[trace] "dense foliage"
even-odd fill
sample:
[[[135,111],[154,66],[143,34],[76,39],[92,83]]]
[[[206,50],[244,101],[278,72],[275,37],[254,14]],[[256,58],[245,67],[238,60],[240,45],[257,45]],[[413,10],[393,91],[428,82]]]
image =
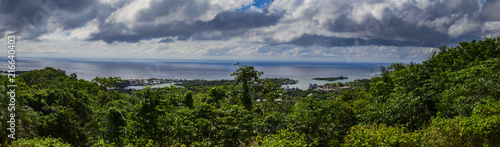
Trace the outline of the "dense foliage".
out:
[[[237,64],[240,68],[232,74],[235,78],[233,82],[211,83],[215,86],[205,86],[193,89],[187,88],[169,87],[154,89],[148,87],[138,91],[128,92],[120,92],[124,82],[118,77],[97,77],[91,81],[78,79],[76,74],[67,75],[63,70],[48,67],[44,69],[31,71],[16,77],[16,119],[17,127],[15,140],[4,137],[11,133],[4,129],[0,129],[0,142],[4,146],[180,146],[387,146],[498,146],[500,139],[500,38],[488,38],[482,41],[462,42],[459,46],[452,48],[443,47],[428,59],[420,64],[412,63],[408,64],[396,63],[386,68],[382,67],[382,75],[371,80],[347,84],[337,83],[329,85],[339,87],[347,85],[355,88],[336,91],[323,91],[305,90],[283,91],[280,86],[271,80],[263,80],[259,78],[262,73],[247,65]],[[4,90],[0,99],[0,125],[4,128],[8,127],[5,122],[9,119],[7,107],[9,99],[7,94]],[[0,85],[5,87],[9,84],[7,76],[0,76]]]
[[[34,137],[36,138],[29,139],[25,139],[14,141],[12,144],[12,146],[19,147],[38,147],[42,146],[59,147],[67,147],[71,146],[71,145],[67,143],[63,143],[60,139],[50,138],[42,138]]]

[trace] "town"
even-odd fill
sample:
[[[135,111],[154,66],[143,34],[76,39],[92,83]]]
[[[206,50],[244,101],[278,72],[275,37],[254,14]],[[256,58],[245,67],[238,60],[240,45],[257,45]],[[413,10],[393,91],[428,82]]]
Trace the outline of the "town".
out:
[[[197,85],[195,86],[212,85],[217,85],[222,86],[220,85],[225,85],[236,84],[235,80],[229,79],[210,80],[200,79],[164,79],[151,78],[149,79],[123,79],[124,85],[131,86],[145,86],[149,85],[166,84],[171,84],[185,86],[183,87]],[[281,85],[295,84],[299,82],[299,80],[296,80],[288,78],[264,78],[260,80],[266,81],[267,79],[267,81]]]
[[[143,86],[163,84],[171,84],[184,87],[209,86],[218,86],[236,84],[235,80],[229,79],[210,80],[200,79],[163,79],[152,78],[148,79],[123,79],[123,85],[128,86]],[[308,89],[319,91],[334,91],[348,89],[352,89],[353,87],[362,86],[371,82],[371,79],[357,79],[350,82],[340,83],[342,82],[323,84],[325,85],[319,85],[314,83],[310,83]],[[291,87],[287,85],[297,84],[300,80],[289,79],[291,78],[265,78],[261,80],[266,80],[270,82],[274,83],[283,87],[283,90],[287,91],[302,90],[295,87]]]
[[[373,80],[369,79],[357,79],[355,80],[350,82],[340,83],[342,82],[334,83],[330,83],[322,85],[314,84],[309,83],[309,89],[320,91],[334,91],[347,89],[351,89],[354,87],[364,86],[364,85],[368,84]]]

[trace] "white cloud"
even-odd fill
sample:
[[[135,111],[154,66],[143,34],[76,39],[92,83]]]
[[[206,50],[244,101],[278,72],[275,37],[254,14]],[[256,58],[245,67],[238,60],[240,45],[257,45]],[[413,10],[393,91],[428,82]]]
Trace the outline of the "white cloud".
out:
[[[137,13],[141,10],[149,8],[150,5],[152,0],[136,0],[115,11],[111,14],[111,16],[106,19],[105,23],[124,23],[129,25],[129,27],[133,27],[132,25],[139,22],[136,21]]]
[[[448,34],[452,37],[457,37],[463,34],[471,32],[480,28],[480,24],[475,21],[472,21],[466,16],[457,21],[452,25],[450,27],[448,30]]]
[[[78,40],[83,41],[90,38],[90,35],[99,31],[98,25],[98,21],[95,19],[91,21],[90,21],[85,25],[82,27],[71,30],[63,30],[62,27],[54,27],[49,33],[41,35],[41,36],[37,38],[42,41],[61,41]]]
[[[272,45],[257,43],[242,42],[233,40],[219,41],[180,41],[165,43],[158,43],[158,40],[141,41],[140,43],[116,43],[110,44],[100,41],[89,42],[76,40],[58,41],[44,40],[46,41],[21,41],[18,50],[26,57],[49,57],[84,58],[90,57],[95,58],[120,58],[165,59],[183,59],[206,58],[256,59],[265,58],[280,60],[283,59],[302,59],[300,60],[318,59],[332,61],[344,61],[348,62],[363,61],[396,61],[407,60],[420,61],[426,59],[435,48],[413,47],[377,46],[362,46],[340,47],[329,47],[315,46],[305,47],[285,44],[281,45]]]
[[[276,0],[264,9],[251,6],[249,10],[235,11],[243,7],[252,4],[253,0],[192,0],[176,1],[142,0],[129,1],[123,0],[99,0],[99,2],[74,13],[62,9],[51,12],[43,24],[31,29],[23,27],[19,30],[9,28],[6,22],[0,22],[2,34],[9,32],[20,32],[21,36],[35,36],[26,40],[25,47],[29,48],[29,55],[57,56],[120,57],[183,58],[234,56],[245,58],[264,56],[283,58],[309,57],[313,58],[318,57],[358,59],[370,58],[379,59],[424,59],[434,48],[419,46],[434,46],[434,43],[453,44],[456,39],[464,36],[497,37],[500,33],[500,22],[495,12],[499,11],[494,8],[500,1],[470,0],[363,0],[359,1],[345,0]],[[12,16],[0,13],[0,18],[6,20]],[[253,19],[241,19],[237,16],[256,17]],[[306,40],[303,44],[293,42],[300,39]],[[253,23],[267,18],[266,23]],[[324,43],[317,41],[314,37],[321,38]],[[80,18],[86,20],[78,24]],[[419,45],[424,44],[429,42],[433,45]]]
[[[98,19],[93,19],[95,20],[90,21],[84,26],[80,28],[75,29],[70,32],[69,38],[75,40],[84,40],[89,39],[91,34],[96,33],[99,31],[98,24],[99,26],[99,22],[96,20]]]
[[[481,30],[484,35],[483,37],[486,37],[495,38],[500,36],[500,21],[488,21],[490,22],[486,22],[481,28]]]
[[[276,0],[268,7],[271,13],[279,14],[283,13],[283,18],[276,25],[263,28],[257,28],[247,32],[243,37],[251,40],[265,42],[270,39],[277,42],[288,42],[298,38],[304,35],[318,35],[331,37],[354,38],[373,39],[371,38],[410,41],[415,41],[414,37],[406,38],[407,36],[400,34],[403,29],[416,31],[422,29],[433,32],[412,32],[415,34],[427,33],[431,35],[434,33],[443,33],[448,34],[450,38],[453,38],[473,32],[479,29],[480,23],[478,16],[480,2],[476,1],[462,0],[453,1],[405,0],[375,1],[371,0],[355,1],[342,0],[338,1],[291,0]],[[336,30],[330,30],[345,22],[346,24]],[[423,41],[428,38],[419,38]],[[343,19],[343,15],[348,16]],[[408,36],[418,36],[412,35],[408,34]]]
[[[137,0],[128,4],[114,12],[106,19],[106,23],[122,23],[127,24],[128,28],[132,28],[139,25],[157,25],[181,22],[191,23],[197,21],[208,21],[214,18],[219,13],[230,10],[238,9],[245,5],[249,5],[253,2],[250,0],[234,0],[230,1],[214,0],[209,1],[203,0],[194,0],[172,1],[146,0]]]

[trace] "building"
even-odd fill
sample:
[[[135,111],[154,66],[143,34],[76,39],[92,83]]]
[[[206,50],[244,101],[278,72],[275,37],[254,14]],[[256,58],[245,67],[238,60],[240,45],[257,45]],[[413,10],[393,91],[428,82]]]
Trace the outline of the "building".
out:
[[[309,87],[309,89],[313,89],[317,87],[319,85],[315,84],[311,84],[310,82]]]
[[[339,87],[339,89],[351,89],[353,88],[349,86],[345,86],[343,87]]]

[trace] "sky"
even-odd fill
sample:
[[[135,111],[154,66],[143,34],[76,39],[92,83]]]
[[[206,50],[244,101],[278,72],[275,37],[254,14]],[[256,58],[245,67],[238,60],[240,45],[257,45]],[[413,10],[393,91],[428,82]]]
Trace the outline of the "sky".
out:
[[[17,35],[17,57],[95,58],[154,59],[225,59],[248,60],[307,60],[353,62],[402,62],[426,60],[439,47],[446,45],[455,46],[462,41],[468,41],[500,36],[500,0],[323,0],[161,0],[0,0],[0,38],[5,41],[7,35]]]

